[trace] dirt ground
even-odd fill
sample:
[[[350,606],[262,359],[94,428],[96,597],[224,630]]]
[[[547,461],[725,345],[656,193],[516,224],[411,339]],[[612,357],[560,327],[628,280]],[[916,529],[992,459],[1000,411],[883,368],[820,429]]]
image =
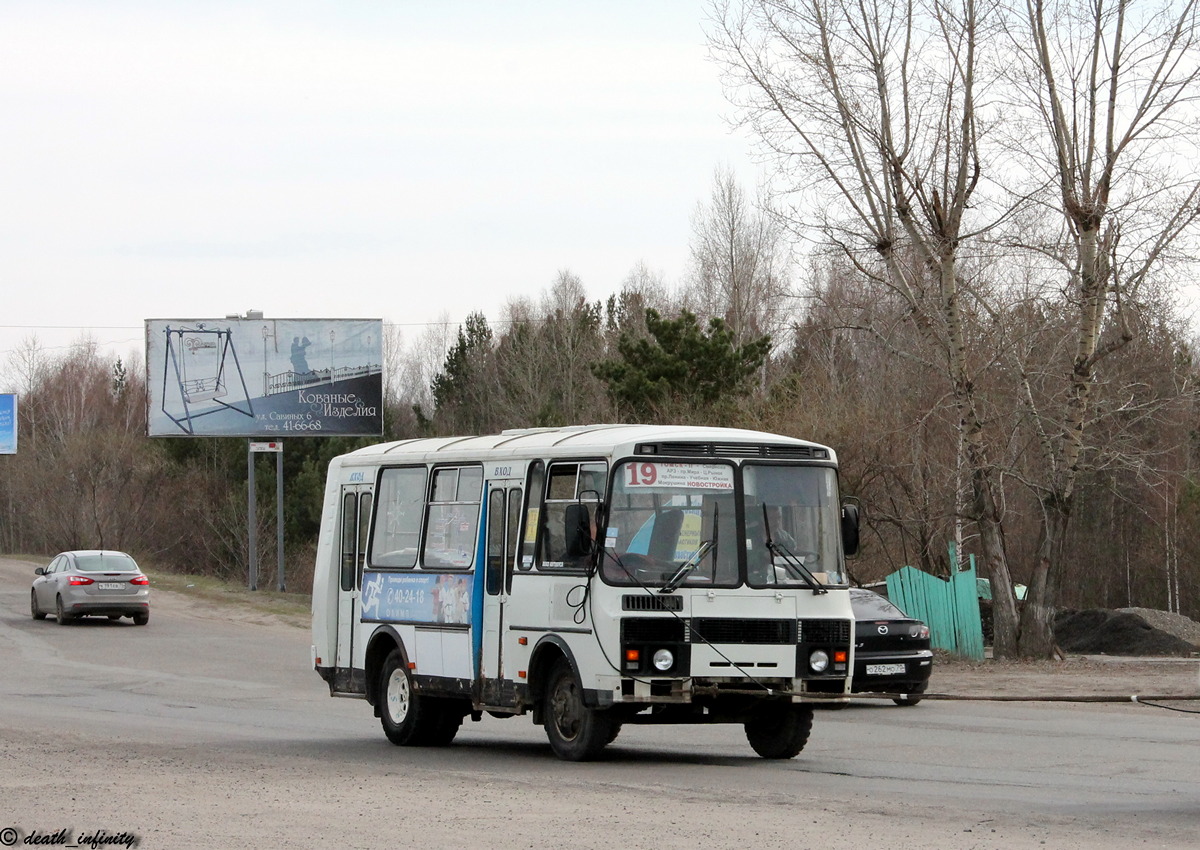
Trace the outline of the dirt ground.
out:
[[[1162,695],[1200,697],[1200,658],[1175,658],[1084,655],[1067,655],[1063,660],[1043,661],[999,661],[988,658],[977,663],[940,653],[936,659],[929,689],[929,698],[937,699],[939,695],[979,698],[995,695],[1007,700],[1025,696],[1030,698],[1067,697],[1110,698],[1114,701]],[[1200,710],[1200,703],[1179,702],[1180,707]]]

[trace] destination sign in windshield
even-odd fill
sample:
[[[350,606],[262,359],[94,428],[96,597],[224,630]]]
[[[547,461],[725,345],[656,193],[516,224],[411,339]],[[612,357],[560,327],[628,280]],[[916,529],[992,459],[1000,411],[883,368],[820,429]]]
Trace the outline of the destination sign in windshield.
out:
[[[670,489],[716,491],[732,491],[734,487],[733,467],[721,464],[673,463],[644,461],[627,463],[623,468],[623,482],[626,489]]]

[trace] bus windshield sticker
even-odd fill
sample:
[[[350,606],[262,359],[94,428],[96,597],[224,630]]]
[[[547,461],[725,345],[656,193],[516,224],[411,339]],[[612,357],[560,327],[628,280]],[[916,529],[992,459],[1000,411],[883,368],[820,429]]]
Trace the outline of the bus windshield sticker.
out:
[[[625,489],[672,489],[718,491],[732,491],[734,487],[733,467],[721,464],[670,463],[642,461],[625,464],[623,472]]]

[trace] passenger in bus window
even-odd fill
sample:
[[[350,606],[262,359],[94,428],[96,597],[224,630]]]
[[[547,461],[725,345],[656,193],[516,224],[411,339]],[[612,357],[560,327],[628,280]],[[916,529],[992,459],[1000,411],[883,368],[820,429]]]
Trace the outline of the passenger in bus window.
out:
[[[797,547],[796,541],[784,525],[784,509],[779,506],[768,507],[769,531],[773,541],[793,552]]]

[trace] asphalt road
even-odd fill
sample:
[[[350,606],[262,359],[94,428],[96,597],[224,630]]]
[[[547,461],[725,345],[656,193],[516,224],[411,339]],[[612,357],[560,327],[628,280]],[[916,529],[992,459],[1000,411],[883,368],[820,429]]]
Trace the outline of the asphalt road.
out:
[[[208,603],[153,588],[150,625],[94,620],[67,627],[29,618],[27,596],[34,563],[0,560],[0,846],[63,834],[66,846],[217,847],[242,846],[348,847],[631,848],[935,847],[939,848],[1194,847],[1200,834],[1200,715],[1113,704],[930,702],[904,709],[887,702],[857,702],[842,711],[818,711],[810,744],[796,760],[772,763],[755,757],[738,726],[626,728],[598,763],[569,765],[553,757],[542,730],[524,718],[467,722],[451,748],[406,750],[388,744],[365,702],[333,699],[310,667],[308,628],[238,606]]]

